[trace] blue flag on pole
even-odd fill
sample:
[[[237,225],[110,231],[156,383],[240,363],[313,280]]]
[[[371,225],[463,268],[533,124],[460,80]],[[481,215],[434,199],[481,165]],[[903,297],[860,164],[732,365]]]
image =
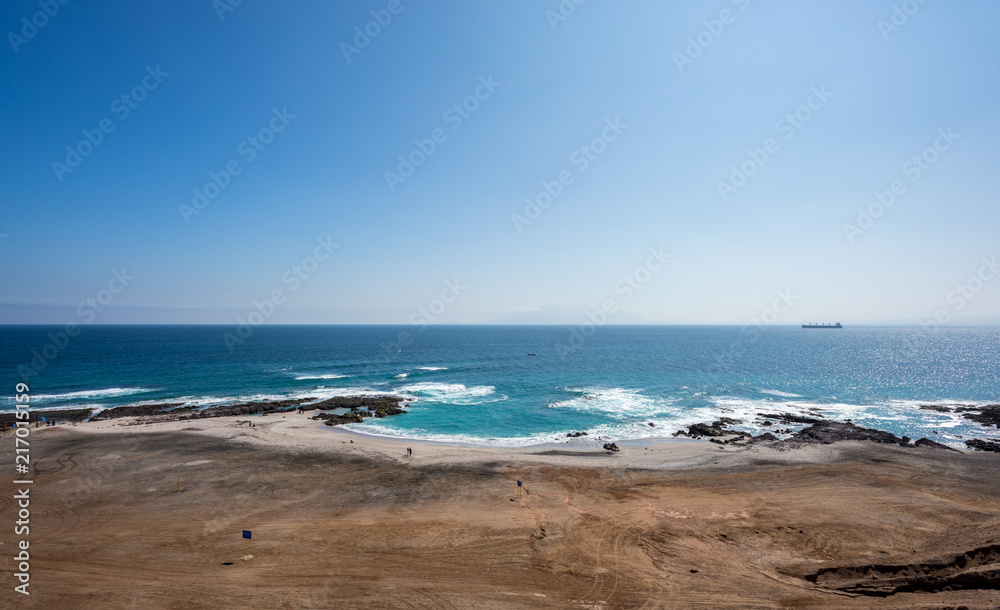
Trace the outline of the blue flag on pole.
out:
[[[251,539],[251,531],[247,530],[243,530],[242,533],[242,537],[245,539]]]
[[[522,482],[519,480],[517,480],[517,485],[518,487],[522,487]]]

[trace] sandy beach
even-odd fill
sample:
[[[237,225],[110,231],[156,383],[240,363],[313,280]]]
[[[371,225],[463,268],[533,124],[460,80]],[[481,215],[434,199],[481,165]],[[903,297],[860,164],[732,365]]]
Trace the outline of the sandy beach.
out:
[[[780,451],[761,447],[741,449],[694,441],[623,444],[620,453],[608,453],[592,441],[522,448],[467,447],[374,438],[320,425],[301,414],[256,417],[251,429],[241,417],[150,423],[124,419],[32,430],[33,469],[31,543],[32,584],[29,608],[224,608],[667,608],[671,607],[818,608],[995,608],[1000,606],[1000,486],[995,475],[1000,456],[852,441]],[[4,519],[14,518],[13,487],[6,483],[2,496]],[[248,560],[241,530],[253,531]],[[516,498],[516,480],[524,482],[522,498]]]

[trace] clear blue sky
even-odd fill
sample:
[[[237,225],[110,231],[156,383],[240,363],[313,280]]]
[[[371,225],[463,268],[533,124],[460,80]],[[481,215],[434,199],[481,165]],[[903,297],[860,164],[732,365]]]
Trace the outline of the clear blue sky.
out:
[[[562,21],[553,20],[558,1],[400,1],[401,10],[358,53],[344,47],[392,2],[245,2],[219,16],[219,0],[71,2],[42,19],[38,1],[10,0],[2,4],[0,148],[0,322],[81,320],[77,305],[107,289],[116,269],[134,276],[94,322],[232,322],[277,289],[284,298],[268,322],[406,323],[457,278],[464,288],[435,322],[486,322],[498,319],[576,323],[582,311],[614,299],[618,322],[744,323],[773,305],[777,290],[790,289],[797,298],[779,322],[916,320],[946,309],[952,324],[1000,313],[1000,278],[972,283],[971,300],[948,293],[983,271],[982,259],[1000,255],[997,168],[1000,164],[1000,39],[995,34],[1000,5],[989,1],[905,3],[894,0],[623,2],[588,0]],[[898,179],[905,191],[871,227],[849,240],[844,226]],[[205,208],[185,219],[180,207],[231,161],[241,169]],[[440,143],[412,175],[390,188],[385,174],[439,128]],[[511,218],[561,173],[573,180],[529,225]],[[771,154],[744,185],[722,197],[719,185],[771,137]],[[297,285],[288,275],[328,236],[340,246]],[[250,159],[248,139],[270,126],[283,128]],[[650,247],[671,253],[669,263],[645,276]],[[110,130],[90,152],[82,132],[101,128]],[[67,145],[90,154],[67,172]],[[920,171],[904,166],[916,154],[935,160]],[[629,293],[620,282],[636,271],[645,281]],[[597,141],[585,168],[580,149],[603,135],[612,141]],[[464,101],[475,109],[462,118],[450,108]],[[782,118],[797,111],[806,119],[793,128]],[[958,140],[939,138],[949,127]]]

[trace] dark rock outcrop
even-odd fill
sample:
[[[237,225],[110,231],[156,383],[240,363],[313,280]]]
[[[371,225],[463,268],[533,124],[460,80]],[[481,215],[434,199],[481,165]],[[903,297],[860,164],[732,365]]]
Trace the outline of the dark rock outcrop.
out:
[[[728,425],[735,425],[742,424],[743,420],[722,417],[710,424],[700,423],[693,424],[689,426],[687,432],[679,431],[674,436],[686,435],[696,438],[705,436],[710,437],[718,437],[732,434],[734,433],[726,429]]]
[[[363,416],[355,412],[350,412],[350,413],[338,415],[330,414],[325,415],[323,418],[325,425],[332,426],[351,423],[363,423]]]
[[[604,449],[612,452],[616,452],[620,451],[620,449],[616,444],[612,442],[613,443],[605,443],[603,446]]]
[[[760,444],[761,443],[779,442],[780,439],[769,432],[758,436],[750,438],[747,442],[748,445]]]
[[[919,405],[919,410],[926,410],[944,413],[949,413],[955,411],[952,407],[940,405]]]
[[[390,407],[380,408],[370,411],[374,417],[378,418],[382,418],[388,416],[402,414],[406,413],[406,411],[396,406],[392,406]]]
[[[693,424],[688,427],[688,435],[696,438],[701,436],[716,437],[725,435],[727,433],[722,422],[718,421],[711,424],[699,423]]]
[[[268,401],[241,403],[233,405],[227,405],[207,408],[192,412],[188,415],[182,415],[176,419],[182,420],[230,416],[265,414],[288,411],[304,403],[316,400],[315,398],[304,398],[275,401]]]
[[[925,447],[942,450],[946,450],[950,451],[959,452],[959,451],[953,448],[948,446],[931,440],[926,438],[921,438],[914,443],[914,447]]]
[[[956,410],[962,413],[963,417],[970,420],[975,421],[986,427],[995,427],[1000,428],[1000,405],[990,405],[983,407],[963,407]]]
[[[850,423],[830,422],[819,422],[808,427],[795,434],[785,442],[813,443],[830,444],[838,441],[853,440],[865,440],[885,444],[893,444],[907,446],[911,443],[908,437],[897,437],[890,433],[874,429],[862,428]]]
[[[1000,545],[993,544],[960,553],[912,563],[888,563],[868,562],[858,565],[829,566],[802,574],[796,574],[794,569],[781,569],[784,573],[798,577],[819,587],[868,596],[885,598],[900,593],[924,592],[929,593],[967,589],[981,589],[994,590],[1000,588],[1000,571],[996,567],[1000,559]],[[808,566],[802,566],[803,571],[808,570]]]
[[[171,414],[176,414],[191,411],[196,407],[183,407],[184,403],[164,403],[162,404],[117,407],[98,412],[92,419],[92,421],[97,421],[113,419],[124,417],[147,416],[155,416],[163,414],[167,409]]]
[[[797,423],[802,424],[815,424],[822,423],[824,420],[815,418],[791,414],[787,413],[773,414],[762,413],[759,417],[772,420],[776,420],[780,423],[787,424]]]
[[[577,432],[567,433],[566,437],[572,438],[576,438],[584,436],[587,436],[587,432],[583,431],[579,432]]]
[[[973,450],[1000,453],[1000,443],[976,439],[965,441],[966,446]]]
[[[313,416],[312,419],[322,421],[327,425],[333,426],[350,423],[362,423],[364,418],[371,417],[380,418],[407,413],[400,405],[404,399],[396,396],[363,396],[359,397],[335,397],[309,406],[313,409],[350,409],[350,413],[336,414],[324,412]]]
[[[344,408],[348,408],[353,410],[362,409],[366,409],[374,411],[381,409],[385,410],[396,407],[398,408],[403,399],[395,396],[375,395],[370,396],[335,397],[319,402],[303,406],[303,410],[328,410]]]
[[[28,411],[28,422],[32,422],[39,421],[41,417],[45,417],[47,421],[55,420],[60,423],[85,421],[93,413],[93,409],[86,408],[84,409],[50,410],[44,411]],[[25,420],[17,420],[15,411],[0,413],[0,422],[10,425],[17,421],[24,422]]]

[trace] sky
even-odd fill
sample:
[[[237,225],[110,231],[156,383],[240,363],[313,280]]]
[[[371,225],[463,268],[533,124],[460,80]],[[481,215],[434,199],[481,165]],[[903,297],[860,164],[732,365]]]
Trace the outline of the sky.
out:
[[[1000,155],[999,4],[985,0],[953,3],[931,0],[723,0],[675,2],[636,0],[274,2],[223,0],[69,2],[8,0],[0,6],[2,96],[0,114],[0,323],[233,323],[254,313],[261,323],[579,323],[588,315],[613,323],[725,324],[814,322],[907,323],[934,319],[956,324],[1000,321],[1000,219],[996,185]]]

